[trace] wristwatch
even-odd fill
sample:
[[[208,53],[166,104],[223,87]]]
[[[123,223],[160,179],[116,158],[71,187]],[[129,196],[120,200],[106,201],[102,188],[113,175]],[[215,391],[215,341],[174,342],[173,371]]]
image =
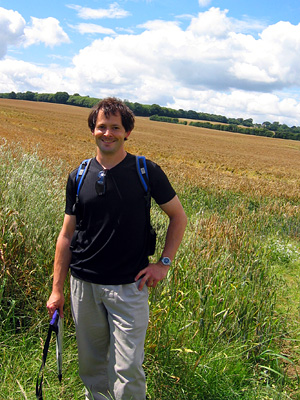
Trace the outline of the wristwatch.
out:
[[[164,266],[170,266],[171,264],[171,259],[168,257],[162,257],[158,260],[161,261]]]

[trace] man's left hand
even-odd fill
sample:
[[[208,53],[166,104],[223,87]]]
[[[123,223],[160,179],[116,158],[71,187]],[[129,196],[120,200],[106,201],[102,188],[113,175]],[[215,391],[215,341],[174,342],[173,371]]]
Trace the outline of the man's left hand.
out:
[[[138,288],[141,292],[145,284],[149,287],[156,287],[159,281],[160,281],[166,277],[169,269],[169,266],[165,266],[161,263],[159,262],[155,264],[150,264],[145,268],[139,272],[137,276],[135,277],[135,281],[137,281],[142,277]]]

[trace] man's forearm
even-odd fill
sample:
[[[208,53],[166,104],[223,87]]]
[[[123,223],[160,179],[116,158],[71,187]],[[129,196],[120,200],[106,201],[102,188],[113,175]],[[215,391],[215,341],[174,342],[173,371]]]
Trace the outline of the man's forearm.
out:
[[[58,237],[56,248],[54,265],[53,284],[52,292],[49,298],[47,303],[47,307],[50,318],[51,318],[56,309],[59,309],[60,315],[63,318],[64,296],[64,283],[66,279],[68,272],[70,261],[71,261],[70,240],[66,237],[60,234],[59,239]]]
[[[187,222],[187,218],[181,206],[176,214],[176,215],[169,216],[170,220],[169,225],[167,231],[164,249],[162,253],[163,256],[166,256],[173,260],[183,237]],[[139,272],[135,278],[136,281],[142,278],[139,284],[139,290],[142,290],[145,284],[150,287],[155,287],[159,281],[165,278],[168,272],[169,267],[164,265],[159,261],[154,264],[150,264],[145,268]],[[163,209],[166,209],[165,205]]]
[[[173,260],[180,244],[182,240],[185,230],[187,222],[187,218],[184,212],[182,212],[175,216],[171,217],[167,231],[166,237],[165,244],[162,254],[164,256],[168,256],[172,260]]]
[[[64,295],[63,293],[64,283],[66,279],[71,259],[71,253],[70,246],[73,235],[75,230],[76,224],[76,217],[74,216],[65,214],[63,226],[61,231],[58,237],[56,247],[54,264],[53,285],[52,292],[48,300],[47,305],[48,312],[51,318],[57,307],[60,311],[60,316],[63,317]]]
[[[67,276],[70,263],[71,259],[70,240],[69,238],[62,235],[58,237],[56,248],[54,264],[53,285],[53,291],[62,292],[65,280]]]

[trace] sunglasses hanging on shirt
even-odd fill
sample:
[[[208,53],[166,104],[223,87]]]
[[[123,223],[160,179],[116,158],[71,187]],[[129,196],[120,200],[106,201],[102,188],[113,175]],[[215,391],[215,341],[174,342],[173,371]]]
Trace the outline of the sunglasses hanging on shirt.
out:
[[[98,195],[101,196],[105,194],[106,188],[106,178],[107,170],[101,170],[98,174],[98,178],[95,184],[95,188]]]

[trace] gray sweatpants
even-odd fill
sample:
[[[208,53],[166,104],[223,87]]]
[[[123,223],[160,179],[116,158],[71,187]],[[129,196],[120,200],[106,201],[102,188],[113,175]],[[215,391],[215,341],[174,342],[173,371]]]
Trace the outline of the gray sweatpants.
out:
[[[146,395],[145,375],[142,366],[144,355],[144,345],[149,316],[148,295],[148,289],[145,285],[142,291],[137,290],[139,282],[123,285],[100,285],[87,282],[71,277],[71,296],[72,312],[75,325],[78,350],[79,374],[86,388],[86,400],[112,399],[117,400],[144,400]]]

